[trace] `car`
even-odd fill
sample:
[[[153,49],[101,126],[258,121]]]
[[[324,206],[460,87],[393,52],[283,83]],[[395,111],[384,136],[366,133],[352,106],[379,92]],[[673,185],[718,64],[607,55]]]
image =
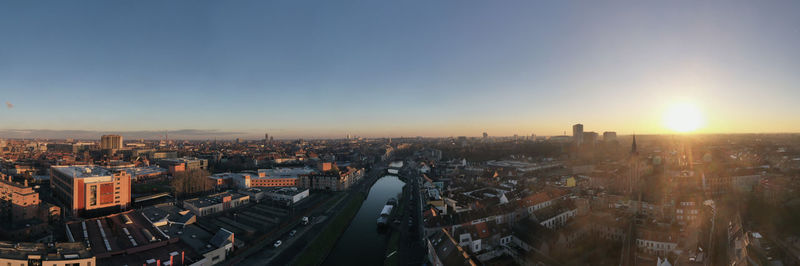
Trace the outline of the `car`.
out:
[[[296,234],[296,230],[292,230],[291,232],[290,230],[289,236],[291,237],[295,235]]]
[[[278,248],[282,243],[282,241],[280,240],[278,240],[273,244],[274,248]]]

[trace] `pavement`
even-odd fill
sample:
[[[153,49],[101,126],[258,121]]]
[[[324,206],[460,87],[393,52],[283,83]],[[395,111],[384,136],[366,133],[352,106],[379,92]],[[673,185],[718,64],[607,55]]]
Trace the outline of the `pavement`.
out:
[[[308,232],[315,232],[321,230],[312,230],[322,228],[318,225],[322,224],[327,220],[328,216],[318,216],[307,225],[299,225],[292,228],[298,232],[293,236],[285,234],[277,239],[283,241],[282,245],[276,248],[271,245],[248,257],[236,265],[285,265],[286,258],[282,258],[275,260],[281,253],[290,250],[295,250],[293,246],[297,243],[304,244],[308,242]]]

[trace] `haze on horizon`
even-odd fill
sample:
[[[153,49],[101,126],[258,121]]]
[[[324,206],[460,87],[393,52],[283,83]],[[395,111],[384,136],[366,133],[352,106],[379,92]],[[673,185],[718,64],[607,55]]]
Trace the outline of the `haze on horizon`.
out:
[[[477,136],[486,131],[493,136],[570,134],[571,124],[582,123],[587,131],[647,134],[673,133],[662,120],[672,106],[688,103],[698,108],[704,122],[696,133],[749,133],[800,132],[800,76],[796,75],[800,65],[800,1],[672,1],[660,3],[615,2],[566,2],[514,1],[499,5],[485,1],[321,2],[289,2],[140,1],[128,3],[39,1],[0,3],[0,103],[0,137],[80,138],[110,132],[160,135],[163,131],[184,132],[183,139],[259,138],[266,132],[277,138],[310,137],[341,137],[348,133],[365,137],[434,136]]]

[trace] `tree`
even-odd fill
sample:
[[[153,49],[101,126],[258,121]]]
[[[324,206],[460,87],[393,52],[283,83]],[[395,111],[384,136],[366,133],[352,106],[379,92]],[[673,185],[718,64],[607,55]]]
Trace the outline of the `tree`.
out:
[[[212,190],[214,186],[213,181],[209,178],[210,174],[204,170],[192,170],[188,171],[182,171],[176,173],[170,183],[175,192],[175,197],[184,197],[206,192]]]

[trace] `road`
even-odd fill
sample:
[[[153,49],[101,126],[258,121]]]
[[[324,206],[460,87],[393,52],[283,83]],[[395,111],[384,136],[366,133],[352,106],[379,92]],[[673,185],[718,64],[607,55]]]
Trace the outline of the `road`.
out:
[[[381,162],[370,170],[363,179],[348,190],[344,192],[331,193],[331,197],[343,194],[331,208],[321,208],[324,204],[316,208],[312,209],[308,215],[312,217],[316,217],[309,226],[302,227],[295,236],[290,238],[284,233],[277,237],[269,237],[267,241],[258,244],[258,251],[251,254],[241,255],[245,258],[225,262],[229,265],[290,265],[327,226],[332,219],[327,218],[337,215],[348,201],[359,192],[368,193],[371,186],[378,179],[384,175],[386,168],[386,162]],[[280,247],[274,249],[273,244],[278,238],[284,242]],[[280,232],[285,232],[289,232],[295,226],[291,225],[289,227],[281,228]]]
[[[406,162],[400,173],[405,179],[408,188],[403,199],[407,207],[402,217],[400,225],[400,229],[399,251],[393,256],[399,256],[398,265],[421,265],[424,261],[425,248],[423,243],[424,226],[423,228],[421,193],[421,176],[413,162]]]

